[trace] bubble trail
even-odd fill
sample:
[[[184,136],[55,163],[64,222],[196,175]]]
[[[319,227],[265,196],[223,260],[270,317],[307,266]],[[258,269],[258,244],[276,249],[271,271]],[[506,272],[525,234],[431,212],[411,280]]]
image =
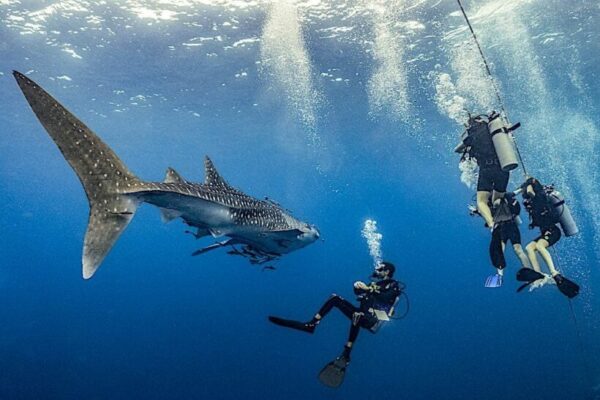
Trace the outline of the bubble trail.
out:
[[[296,6],[288,1],[274,1],[271,6],[263,29],[261,41],[261,63],[263,67],[263,72],[273,80],[274,86],[284,94],[288,108],[302,124],[309,128],[312,140],[316,142],[317,105],[321,96],[314,87],[312,80],[312,65],[308,53],[302,31],[301,21]]]
[[[383,236],[381,233],[377,232],[377,221],[369,219],[367,219],[364,224],[362,231],[362,236],[366,239],[370,254],[373,259],[374,266],[378,266],[382,262],[382,258],[381,243]]]

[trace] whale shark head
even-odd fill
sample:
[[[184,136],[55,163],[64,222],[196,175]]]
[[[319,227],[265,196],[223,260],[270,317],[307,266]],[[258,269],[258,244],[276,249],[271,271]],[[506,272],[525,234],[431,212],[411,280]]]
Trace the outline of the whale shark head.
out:
[[[300,244],[299,248],[304,247],[316,241],[320,237],[320,233],[318,229],[314,225],[304,224],[304,226],[299,229],[302,233],[298,235],[298,240]]]

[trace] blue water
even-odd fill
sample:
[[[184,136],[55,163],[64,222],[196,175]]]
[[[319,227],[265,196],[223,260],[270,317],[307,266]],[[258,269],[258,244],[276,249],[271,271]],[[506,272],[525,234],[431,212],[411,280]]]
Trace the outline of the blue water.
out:
[[[509,250],[505,287],[491,291],[482,285],[492,271],[487,253],[489,234],[465,209],[474,192],[461,182],[454,149],[466,108],[482,113],[499,107],[456,3],[435,1],[327,2],[162,1],[68,2],[0,0],[0,227],[0,399],[318,399],[591,399],[600,397],[600,323],[598,295],[600,246],[599,105],[600,9],[595,1],[464,1],[512,120],[524,124],[516,136],[529,172],[557,185],[567,196],[582,232],[576,237],[563,239],[557,246],[560,270],[580,284],[583,292],[570,304],[553,286],[516,295],[518,261]],[[81,252],[88,214],[87,200],[77,178],[36,119],[11,76],[13,68],[29,75],[94,130],[141,179],[159,182],[170,165],[190,181],[203,181],[203,155],[209,155],[228,182],[253,196],[274,198],[300,219],[318,225],[324,240],[281,258],[275,271],[265,271],[221,250],[191,258],[190,254],[211,240],[195,241],[178,220],[164,226],[155,207],[143,206],[91,281],[81,279]],[[395,262],[412,304],[407,318],[387,324],[377,335],[361,332],[343,387],[335,391],[322,386],[315,377],[322,366],[342,351],[349,323],[334,311],[312,336],[279,328],[266,322],[269,314],[306,320],[332,292],[353,300],[352,282],[367,279],[373,264],[361,230],[367,217],[377,220],[384,259]],[[513,187],[523,179],[521,170],[513,172]],[[537,235],[522,225],[524,241]]]

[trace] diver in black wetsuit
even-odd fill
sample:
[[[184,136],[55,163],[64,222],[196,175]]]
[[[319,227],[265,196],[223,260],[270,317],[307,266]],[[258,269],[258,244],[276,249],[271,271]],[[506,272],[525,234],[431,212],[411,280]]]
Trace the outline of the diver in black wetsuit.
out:
[[[359,308],[338,295],[334,294],[328,299],[310,321],[304,322],[284,319],[277,317],[269,316],[269,320],[278,325],[299,330],[312,334],[323,318],[336,306],[351,322],[348,340],[341,355],[338,359],[343,359],[346,365],[349,363],[351,349],[359,334],[360,328],[371,329],[379,322],[378,313],[383,312],[387,314],[391,312],[393,307],[403,288],[399,282],[393,278],[395,267],[392,263],[383,262],[376,267],[372,277],[376,279],[368,285],[360,281],[354,282],[354,291],[360,302]]]
[[[560,217],[556,208],[549,199],[544,186],[536,179],[530,176],[522,186],[522,193],[524,200],[524,204],[530,216],[530,228],[539,227],[540,231],[540,235],[528,244],[526,248],[533,270],[526,268],[521,269],[517,276],[517,280],[531,283],[539,279],[543,279],[539,262],[537,258],[537,252],[541,255],[554,279],[559,290],[567,297],[572,298],[576,296],[579,292],[579,286],[575,283],[562,276],[556,268],[548,249],[560,240],[562,235],[561,230],[558,225]]]
[[[487,278],[485,287],[497,287],[502,286],[503,278],[503,272],[506,265],[506,260],[504,256],[504,250],[509,240],[515,253],[520,260],[523,268],[531,268],[530,262],[521,245],[521,237],[517,221],[519,217],[521,207],[513,192],[507,192],[504,197],[496,200],[492,207],[494,227],[490,244],[490,256],[492,264],[497,270],[497,274]]]
[[[475,158],[479,167],[479,172],[477,186],[477,207],[480,214],[484,219],[488,228],[492,230],[494,225],[493,216],[488,203],[493,203],[498,199],[503,197],[506,191],[509,180],[509,172],[503,170],[500,165],[499,161],[488,126],[488,122],[481,116],[469,117],[468,128],[468,135],[464,142],[470,157]]]

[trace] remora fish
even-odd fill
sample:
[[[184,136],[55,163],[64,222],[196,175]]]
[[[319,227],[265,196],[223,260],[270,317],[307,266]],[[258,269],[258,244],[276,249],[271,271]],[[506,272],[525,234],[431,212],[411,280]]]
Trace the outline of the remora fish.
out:
[[[180,217],[189,225],[197,228],[196,238],[210,235],[214,237],[225,236],[230,238],[197,251],[194,256],[225,245],[234,247],[230,253],[247,257],[253,264],[270,261],[282,255],[304,247],[318,239],[319,233],[315,227],[294,218],[273,202],[255,199],[232,187],[220,176],[209,158],[205,158],[205,180],[204,184],[185,181],[175,170],[168,168],[164,182],[144,182],[134,175],[107,145],[83,123],[36,83],[17,71],[13,71],[13,75],[35,114],[80,179],[88,198],[90,209],[88,227],[85,235],[82,260],[84,280],[91,278],[118,238],[132,219],[138,206],[145,201],[160,208],[164,222]],[[233,246],[240,244],[241,250]]]

